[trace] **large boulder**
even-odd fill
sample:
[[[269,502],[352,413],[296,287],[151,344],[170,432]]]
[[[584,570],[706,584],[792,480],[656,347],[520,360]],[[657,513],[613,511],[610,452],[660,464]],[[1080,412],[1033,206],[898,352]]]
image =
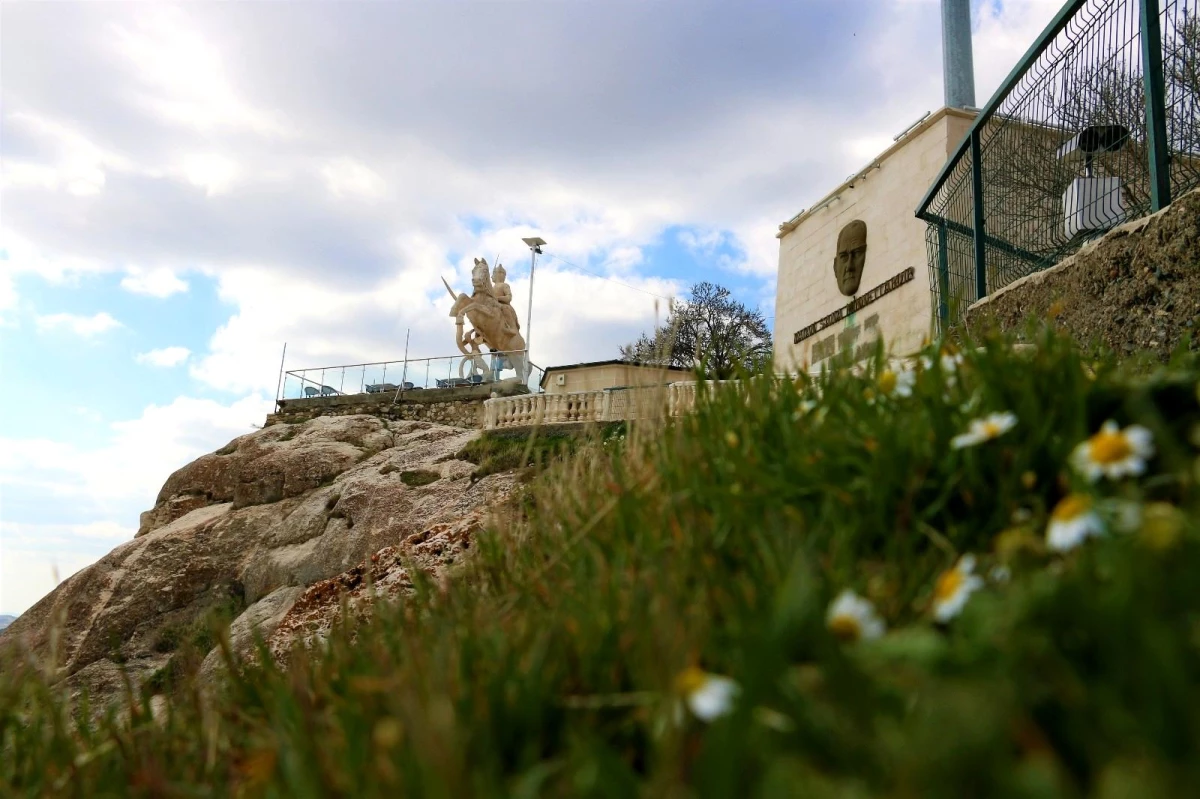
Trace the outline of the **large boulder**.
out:
[[[249,653],[258,634],[280,652],[290,647],[289,630],[299,633],[301,626],[291,622],[275,635],[298,599],[309,595],[309,588],[352,571],[383,549],[390,564],[411,550],[422,568],[443,569],[451,560],[424,557],[428,542],[450,529],[474,531],[488,506],[503,499],[516,484],[512,474],[495,474],[472,482],[473,465],[454,457],[479,432],[423,422],[389,421],[370,416],[322,417],[296,425],[273,425],[241,437],[215,453],[200,458],[169,476],[152,509],[143,514],[138,535],[65,581],[0,634],[0,644],[20,644],[57,666],[60,677],[102,700],[124,690],[124,671],[135,683],[167,665],[182,639],[205,641],[201,626],[216,609],[234,618],[229,634],[235,652]],[[318,615],[325,630],[333,610],[308,596],[308,615]],[[218,670],[220,655],[213,649],[201,665],[202,676]]]

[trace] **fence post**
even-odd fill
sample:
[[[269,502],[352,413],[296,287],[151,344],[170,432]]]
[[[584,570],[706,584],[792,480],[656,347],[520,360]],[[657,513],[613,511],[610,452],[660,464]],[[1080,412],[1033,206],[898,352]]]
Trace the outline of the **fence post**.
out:
[[[937,227],[938,245],[938,281],[939,299],[938,314],[941,333],[945,334],[949,320],[949,296],[948,235],[945,221],[940,221]]]
[[[973,128],[970,135],[970,144],[972,177],[973,225],[976,299],[982,299],[987,296],[985,236],[986,238],[983,198],[983,183],[980,132],[978,126]]]
[[[1155,213],[1171,203],[1170,158],[1165,115],[1165,87],[1163,71],[1159,0],[1140,0],[1142,58],[1145,101],[1145,118],[1147,134],[1147,153],[1150,182],[1151,210]]]

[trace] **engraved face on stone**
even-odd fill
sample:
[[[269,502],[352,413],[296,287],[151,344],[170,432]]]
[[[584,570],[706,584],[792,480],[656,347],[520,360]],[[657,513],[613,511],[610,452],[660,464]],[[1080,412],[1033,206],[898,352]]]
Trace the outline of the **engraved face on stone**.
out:
[[[837,241],[837,251],[834,264],[835,275],[840,292],[846,296],[854,296],[859,288],[863,274],[867,244],[867,228],[865,222],[856,220],[846,225],[840,232]]]

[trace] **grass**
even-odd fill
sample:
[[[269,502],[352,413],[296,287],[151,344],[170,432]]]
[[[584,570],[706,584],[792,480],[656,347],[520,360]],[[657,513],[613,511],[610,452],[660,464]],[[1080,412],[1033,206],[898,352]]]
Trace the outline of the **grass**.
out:
[[[151,718],[148,692],[130,694],[138,712],[92,724],[73,721],[63,694],[46,686],[35,663],[12,661],[0,673],[0,785],[29,796],[456,796],[1171,797],[1189,795],[1200,776],[1200,533],[1196,524],[1197,365],[1182,355],[1166,367],[1130,369],[1105,356],[1087,356],[1048,332],[1025,356],[993,337],[949,374],[935,358],[905,397],[883,392],[892,381],[881,357],[861,376],[841,372],[817,383],[755,380],[701,399],[695,412],[665,427],[633,425],[626,435],[581,441],[527,486],[520,513],[503,517],[475,542],[474,554],[443,591],[417,573],[416,596],[356,629],[337,629],[317,657],[297,652],[287,669],[246,664],[212,702],[185,684],[157,720]],[[1157,451],[1142,475],[1091,483],[1070,465],[1072,453],[1109,419],[1149,429]],[[1109,528],[1068,551],[1050,551],[1045,534],[1054,508],[1069,495],[1093,501]],[[880,638],[849,641],[834,634],[825,618],[832,599],[848,588],[871,603],[888,628]],[[934,620],[935,585],[969,552],[985,582],[945,624]],[[727,712],[703,721],[689,707],[704,673],[721,675],[739,686]],[[1017,425],[993,440],[956,450],[951,443],[975,418],[1010,411]],[[493,439],[479,462],[515,451]]]

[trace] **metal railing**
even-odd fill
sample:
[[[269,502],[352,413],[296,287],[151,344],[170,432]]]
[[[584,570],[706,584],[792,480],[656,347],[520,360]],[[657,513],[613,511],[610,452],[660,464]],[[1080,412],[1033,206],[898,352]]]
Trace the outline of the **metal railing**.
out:
[[[474,360],[461,355],[297,369],[285,371],[280,399],[302,399],[361,394],[383,394],[396,395],[405,392],[486,384],[522,377],[515,368],[521,361],[509,356],[524,357],[525,351],[484,353]],[[539,392],[543,369],[531,364],[527,377],[522,382],[533,392]]]
[[[915,211],[927,224],[927,247],[935,312],[941,329],[955,323],[967,305],[1021,277],[1052,266],[1090,240],[1121,223],[1159,210],[1200,181],[1200,0],[1069,0],[994,94]]]

